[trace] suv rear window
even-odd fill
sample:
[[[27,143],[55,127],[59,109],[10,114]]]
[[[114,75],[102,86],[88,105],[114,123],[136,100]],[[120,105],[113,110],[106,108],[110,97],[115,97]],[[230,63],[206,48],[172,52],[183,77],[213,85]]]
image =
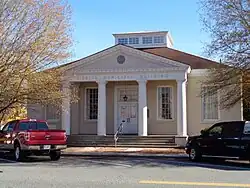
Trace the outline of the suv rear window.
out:
[[[46,122],[20,122],[19,125],[19,130],[48,130],[48,126],[47,126]]]
[[[244,130],[243,133],[246,134],[250,134],[250,122],[245,122]]]

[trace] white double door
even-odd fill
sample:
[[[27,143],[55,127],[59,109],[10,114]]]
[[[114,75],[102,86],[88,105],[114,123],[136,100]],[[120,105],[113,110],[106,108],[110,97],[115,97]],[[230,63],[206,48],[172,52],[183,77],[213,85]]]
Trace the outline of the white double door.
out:
[[[123,121],[124,126],[123,127],[122,134],[138,134],[138,103],[136,102],[119,102],[118,105],[118,112],[117,110],[118,116],[118,127]]]

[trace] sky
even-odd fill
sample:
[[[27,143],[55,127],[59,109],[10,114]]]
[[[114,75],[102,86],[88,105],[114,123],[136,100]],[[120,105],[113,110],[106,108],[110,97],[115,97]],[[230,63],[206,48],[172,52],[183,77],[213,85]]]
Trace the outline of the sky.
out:
[[[204,42],[209,41],[209,35],[202,30],[203,27],[198,12],[199,7],[198,0],[68,0],[72,7],[73,37],[75,43],[73,47],[73,55],[71,60],[74,60],[82,58],[109,47],[115,44],[113,33],[131,32],[140,31],[169,31],[173,39],[174,43],[173,48],[182,51],[196,55],[204,56]]]

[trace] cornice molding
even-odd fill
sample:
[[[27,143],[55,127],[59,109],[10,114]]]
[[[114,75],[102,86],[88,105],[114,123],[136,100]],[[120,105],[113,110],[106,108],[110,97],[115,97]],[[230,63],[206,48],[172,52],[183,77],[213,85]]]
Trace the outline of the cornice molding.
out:
[[[75,75],[93,73],[99,74],[106,73],[114,73],[112,72],[121,73],[131,73],[136,72],[134,73],[143,72],[160,72],[158,73],[165,72],[186,72],[187,70],[186,68],[180,67],[170,67],[166,68],[123,68],[105,69],[85,69],[73,71],[74,76]]]

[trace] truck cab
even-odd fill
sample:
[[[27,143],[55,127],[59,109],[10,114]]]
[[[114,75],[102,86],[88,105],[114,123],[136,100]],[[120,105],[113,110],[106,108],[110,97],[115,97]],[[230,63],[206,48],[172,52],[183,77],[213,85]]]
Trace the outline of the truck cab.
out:
[[[223,122],[216,123],[204,131],[201,131],[201,134],[196,136],[190,136],[187,141],[185,149],[187,154],[188,154],[191,161],[197,161],[204,157],[217,157],[224,158],[245,159],[250,160],[250,121],[227,121]]]
[[[49,155],[52,160],[60,160],[61,150],[66,149],[66,139],[67,139],[65,130],[53,130],[49,129],[47,122],[43,120],[29,119],[23,119],[21,120],[14,120],[7,123],[0,131],[0,150],[3,150],[11,152],[14,154],[15,160],[19,161],[23,159],[29,155]]]

